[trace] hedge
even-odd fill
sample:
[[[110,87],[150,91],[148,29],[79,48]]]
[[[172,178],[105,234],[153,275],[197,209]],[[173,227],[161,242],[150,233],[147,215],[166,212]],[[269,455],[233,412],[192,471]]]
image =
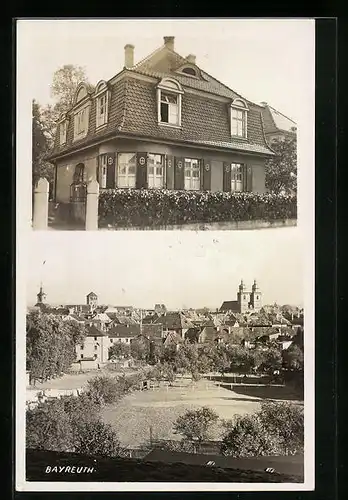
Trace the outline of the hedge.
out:
[[[246,192],[241,193],[197,191],[153,190],[115,189],[113,190],[103,190],[99,197],[99,227],[151,227],[193,223],[206,223],[232,221],[245,221],[260,220],[269,222],[278,220],[297,219],[297,200],[296,196],[269,193],[265,194]]]

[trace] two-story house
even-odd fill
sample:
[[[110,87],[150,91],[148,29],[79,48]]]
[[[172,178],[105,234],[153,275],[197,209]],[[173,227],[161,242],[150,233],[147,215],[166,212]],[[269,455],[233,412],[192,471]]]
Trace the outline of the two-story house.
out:
[[[126,44],[124,66],[115,76],[106,81],[101,81],[94,87],[81,82],[76,91],[74,107],[60,117],[54,148],[48,159],[55,167],[54,200],[62,204],[78,199],[81,193],[76,186],[97,179],[101,189],[128,188],[228,191],[250,191],[263,193],[265,189],[265,161],[274,154],[268,145],[265,137],[262,118],[262,107],[248,100],[200,68],[194,54],[184,57],[175,52],[174,37],[165,36],[163,45],[138,63],[134,63],[134,47]]]

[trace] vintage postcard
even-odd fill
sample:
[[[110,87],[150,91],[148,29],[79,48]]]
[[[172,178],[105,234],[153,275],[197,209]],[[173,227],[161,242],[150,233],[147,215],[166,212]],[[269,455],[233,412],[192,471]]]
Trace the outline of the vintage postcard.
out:
[[[17,231],[16,486],[18,491],[199,491],[313,490],[314,484],[314,100],[315,21],[311,19],[80,19],[17,20]]]

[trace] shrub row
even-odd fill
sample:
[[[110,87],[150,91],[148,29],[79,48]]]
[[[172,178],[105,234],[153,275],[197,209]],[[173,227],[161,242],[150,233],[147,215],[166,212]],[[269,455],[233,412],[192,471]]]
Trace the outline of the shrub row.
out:
[[[293,219],[297,217],[297,201],[296,196],[269,193],[265,194],[245,192],[240,193],[200,191],[149,190],[116,189],[101,191],[99,199],[99,227],[105,227],[109,226],[116,227],[152,227],[191,223],[204,223],[238,221],[250,221],[254,220],[271,221]]]

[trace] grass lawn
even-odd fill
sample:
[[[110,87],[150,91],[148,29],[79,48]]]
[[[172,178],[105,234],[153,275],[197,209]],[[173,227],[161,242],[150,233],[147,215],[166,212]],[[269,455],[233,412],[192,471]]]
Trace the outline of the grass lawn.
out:
[[[150,427],[152,427],[152,439],[180,439],[180,436],[173,434],[173,422],[183,413],[187,410],[204,406],[208,406],[216,411],[221,419],[230,419],[236,414],[252,413],[259,409],[261,399],[266,396],[262,393],[258,396],[256,388],[253,395],[243,393],[241,389],[237,391],[219,387],[216,382],[202,379],[193,386],[190,379],[184,378],[176,381],[174,386],[167,388],[163,385],[152,390],[133,392],[114,405],[110,405],[103,410],[103,420],[113,426],[117,432],[122,445],[126,447],[137,447],[149,442],[150,436]],[[216,426],[211,435],[212,440],[221,438],[222,428],[221,423]],[[267,398],[272,398],[272,386],[267,391]],[[277,398],[280,388],[276,387]]]

